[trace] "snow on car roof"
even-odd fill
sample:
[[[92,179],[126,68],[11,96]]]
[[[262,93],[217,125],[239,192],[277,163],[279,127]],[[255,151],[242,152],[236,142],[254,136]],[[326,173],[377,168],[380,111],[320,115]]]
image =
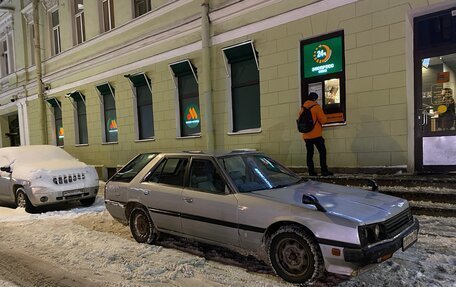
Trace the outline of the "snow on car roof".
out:
[[[47,145],[29,145],[31,146],[10,147],[0,148],[0,166],[8,165],[12,163],[18,163],[25,162],[30,163],[43,161],[58,160],[75,160],[72,156],[60,148],[55,146]]]

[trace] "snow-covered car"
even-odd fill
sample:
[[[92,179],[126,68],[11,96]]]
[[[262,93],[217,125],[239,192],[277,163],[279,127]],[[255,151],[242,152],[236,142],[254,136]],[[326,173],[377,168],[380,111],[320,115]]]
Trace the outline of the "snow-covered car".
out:
[[[10,147],[0,148],[0,202],[6,204],[24,208],[28,211],[32,211],[35,207],[71,201],[79,200],[83,206],[89,206],[93,204],[96,198],[99,186],[97,171],[91,166],[79,161],[59,147],[48,145],[30,145],[32,146]]]
[[[405,250],[415,243],[418,237],[419,222],[413,217],[407,200],[379,193],[303,179],[287,168],[262,153],[246,151],[210,154],[197,152],[163,153],[143,153],[134,158],[107,182],[105,189],[105,202],[107,210],[117,220],[129,225],[132,234],[136,241],[142,243],[153,243],[160,233],[169,233],[252,254],[269,263],[279,276],[292,283],[302,283],[314,281],[326,271],[353,276],[389,258],[399,249]]]

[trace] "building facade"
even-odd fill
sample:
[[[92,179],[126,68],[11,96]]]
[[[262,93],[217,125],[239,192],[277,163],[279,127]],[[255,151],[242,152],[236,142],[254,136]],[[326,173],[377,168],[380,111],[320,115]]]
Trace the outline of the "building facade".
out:
[[[297,1],[263,0],[39,0],[2,0],[0,4],[0,118],[1,146],[37,144],[51,144],[60,146],[84,162],[100,167],[106,176],[138,153],[146,151],[255,149],[266,152],[289,166],[305,166],[305,146],[296,128],[296,119],[304,95],[311,91],[317,92],[330,122],[324,129],[329,166],[343,168],[406,167],[411,171],[456,171],[456,138],[454,109],[456,58],[456,4],[453,0],[432,1],[410,0],[301,0]]]

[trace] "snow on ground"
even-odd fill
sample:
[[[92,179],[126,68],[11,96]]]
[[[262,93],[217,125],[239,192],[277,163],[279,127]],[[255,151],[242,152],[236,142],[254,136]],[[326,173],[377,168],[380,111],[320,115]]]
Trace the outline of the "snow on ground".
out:
[[[248,257],[220,248],[173,237],[165,237],[156,245],[137,244],[131,237],[129,228],[113,220],[104,207],[102,199],[98,199],[92,207],[49,212],[30,215],[19,209],[0,208],[0,250],[19,248],[29,256],[31,261],[38,258],[93,282],[100,286],[275,286],[291,286],[274,275],[268,266],[252,257]],[[398,251],[393,258],[383,263],[366,273],[354,278],[329,274],[314,286],[412,286],[423,287],[433,286],[456,287],[456,253],[454,246],[456,235],[456,218],[447,218],[419,216],[421,227],[419,241],[405,252]],[[0,286],[11,287],[16,286],[0,278]]]

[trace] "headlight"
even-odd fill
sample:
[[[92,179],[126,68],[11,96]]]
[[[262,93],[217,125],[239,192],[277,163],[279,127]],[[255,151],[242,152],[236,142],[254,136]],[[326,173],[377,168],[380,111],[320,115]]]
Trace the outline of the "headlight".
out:
[[[370,224],[372,225],[359,226],[358,228],[361,245],[364,246],[369,245],[375,243],[384,239],[383,233],[382,232],[382,228],[380,224]]]
[[[48,192],[47,193],[47,189],[48,188],[39,186],[35,186],[30,189],[32,189],[32,193],[35,194],[47,194]]]

